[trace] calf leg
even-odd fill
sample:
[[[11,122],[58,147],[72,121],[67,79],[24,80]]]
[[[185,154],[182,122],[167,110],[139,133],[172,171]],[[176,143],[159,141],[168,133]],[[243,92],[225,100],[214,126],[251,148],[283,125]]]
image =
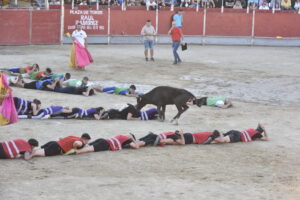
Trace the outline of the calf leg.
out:
[[[162,121],[163,121],[163,115],[162,110],[162,106],[158,105],[157,108],[157,109],[159,116],[159,120]]]
[[[185,104],[183,105],[176,105],[176,106],[178,110],[178,111],[177,115],[173,118],[171,122],[173,122],[175,119],[176,121],[177,126],[178,124],[178,120],[182,113],[186,111],[189,107]]]

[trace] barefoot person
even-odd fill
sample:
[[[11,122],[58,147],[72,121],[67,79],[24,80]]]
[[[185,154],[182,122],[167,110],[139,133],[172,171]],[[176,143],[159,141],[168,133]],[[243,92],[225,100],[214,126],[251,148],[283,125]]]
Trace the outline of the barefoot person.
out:
[[[73,45],[71,51],[70,62],[70,66],[76,69],[79,69],[84,70],[86,66],[93,62],[92,58],[90,54],[87,49],[87,35],[85,31],[81,29],[83,28],[82,27],[81,23],[78,23],[77,25],[77,29],[73,31],[72,35]]]
[[[177,52],[178,49],[180,45],[182,40],[183,40],[183,36],[182,29],[176,26],[176,21],[173,21],[172,24],[172,26],[168,32],[169,35],[171,35],[172,41],[172,49],[174,57],[174,61],[173,64],[175,65],[182,62],[182,61],[179,56]]]
[[[10,159],[23,157],[26,161],[27,160],[31,158],[31,153],[35,147],[38,147],[38,141],[35,139],[30,139],[27,141],[26,141],[22,139],[16,139],[14,140],[7,141],[3,142],[0,142],[0,159]]]
[[[5,74],[4,73],[0,73],[0,126],[9,124],[14,123],[18,121],[18,117],[16,109],[14,103],[12,93],[12,89],[9,87],[7,79]]]
[[[151,20],[147,20],[145,25],[143,27],[141,31],[141,35],[144,36],[144,45],[145,51],[144,49],[145,60],[148,61],[148,52],[150,49],[150,57],[151,61],[154,61],[153,54],[154,56],[154,37],[156,33],[155,29],[151,24]]]

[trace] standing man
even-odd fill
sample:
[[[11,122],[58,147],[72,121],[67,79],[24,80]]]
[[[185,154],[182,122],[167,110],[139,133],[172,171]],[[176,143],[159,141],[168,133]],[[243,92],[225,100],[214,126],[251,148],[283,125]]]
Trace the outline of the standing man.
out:
[[[144,36],[144,43],[145,51],[144,49],[145,60],[148,61],[148,51],[150,48],[150,50],[151,61],[154,61],[153,55],[154,53],[154,35],[156,35],[156,31],[155,29],[151,24],[151,20],[147,20],[145,25],[143,27],[141,31],[141,35]]]
[[[93,62],[93,60],[90,54],[87,49],[87,35],[85,31],[81,29],[83,28],[82,27],[81,23],[78,23],[77,25],[77,29],[73,31],[72,35],[73,45],[71,51],[70,62],[70,66],[76,69],[82,69],[84,70],[86,66]]]
[[[176,21],[174,21],[173,20],[172,25],[171,29],[168,32],[169,35],[171,35],[172,41],[172,47],[174,58],[174,60],[173,64],[175,65],[182,62],[177,52],[178,49],[180,45],[181,41],[182,39],[183,41],[183,36],[182,29],[176,26]]]
[[[180,11],[179,9],[173,17],[173,21],[177,22],[176,23],[176,27],[181,28],[182,28],[183,22],[183,18],[182,13],[183,15],[183,10],[180,9]]]

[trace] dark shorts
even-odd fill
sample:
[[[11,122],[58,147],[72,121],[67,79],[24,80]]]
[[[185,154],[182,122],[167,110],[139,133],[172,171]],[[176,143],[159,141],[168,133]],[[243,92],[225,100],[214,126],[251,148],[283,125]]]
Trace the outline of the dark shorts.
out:
[[[0,159],[6,159],[7,158],[4,150],[2,144],[0,144]]]
[[[27,83],[24,84],[24,88],[31,89],[37,89],[36,86],[36,81],[31,81],[33,82]]]
[[[44,145],[40,147],[43,148],[45,152],[45,156],[50,156],[61,155],[63,152],[62,148],[59,146],[57,142],[53,141],[47,143]]]
[[[94,141],[89,144],[90,145],[94,147],[94,152],[103,151],[109,150],[110,148],[110,146],[108,142],[104,139],[98,139]]]
[[[229,136],[230,140],[230,143],[241,142],[241,136],[240,131],[232,130],[224,134],[224,136]]]

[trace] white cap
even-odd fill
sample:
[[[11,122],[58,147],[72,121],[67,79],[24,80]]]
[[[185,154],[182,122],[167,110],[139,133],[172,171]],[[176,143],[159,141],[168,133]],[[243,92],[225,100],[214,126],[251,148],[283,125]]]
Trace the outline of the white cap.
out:
[[[218,100],[215,105],[218,107],[220,107],[224,106],[224,101],[220,100]]]

